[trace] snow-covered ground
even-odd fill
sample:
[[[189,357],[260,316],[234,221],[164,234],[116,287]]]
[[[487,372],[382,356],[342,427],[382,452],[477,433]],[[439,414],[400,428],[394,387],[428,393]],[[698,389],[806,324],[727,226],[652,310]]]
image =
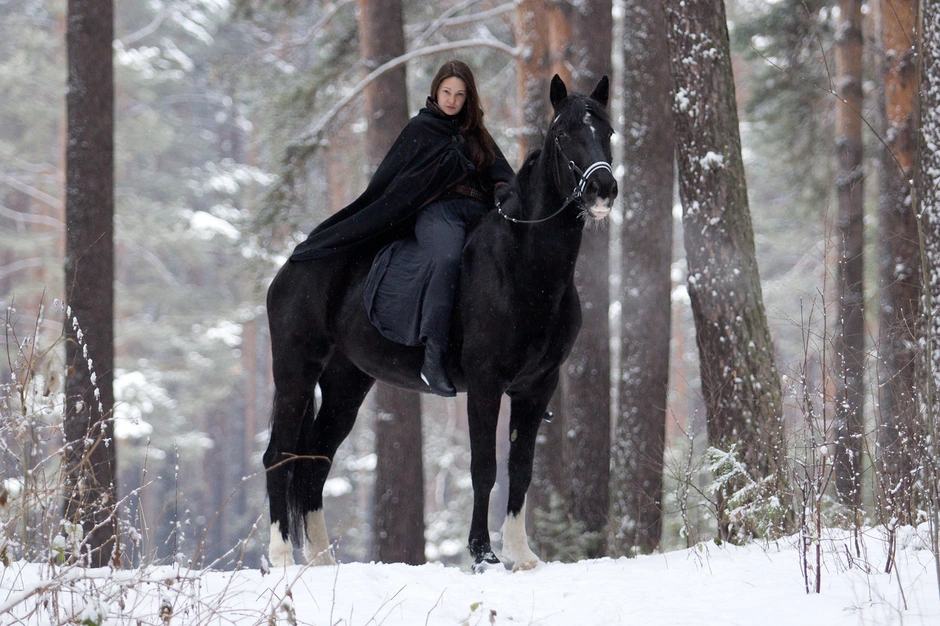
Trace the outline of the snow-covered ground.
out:
[[[800,554],[793,539],[741,547],[704,544],[692,549],[630,559],[599,559],[572,564],[546,563],[529,572],[490,571],[480,576],[438,564],[419,566],[350,563],[316,568],[296,566],[264,574],[255,568],[232,572],[198,572],[172,567],[116,572],[101,570],[53,572],[46,566],[15,564],[0,569],[0,624],[239,624],[308,624],[341,626],[442,624],[634,625],[836,625],[940,624],[940,599],[932,554],[913,529],[901,529],[895,570],[884,574],[886,543],[880,530],[870,530],[860,536],[861,558],[856,557],[856,542],[849,533],[832,534],[822,543],[821,594],[806,593]]]

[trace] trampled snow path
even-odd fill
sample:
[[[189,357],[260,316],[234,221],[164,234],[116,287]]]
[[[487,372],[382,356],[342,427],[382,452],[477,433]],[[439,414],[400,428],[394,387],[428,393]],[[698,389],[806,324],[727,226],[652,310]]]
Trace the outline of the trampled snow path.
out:
[[[885,541],[874,529],[862,536],[863,559],[848,559],[855,542],[847,535],[825,541],[821,594],[806,594],[799,556],[792,539],[771,544],[740,547],[705,544],[689,550],[629,559],[600,559],[571,564],[549,563],[527,572],[491,571],[479,576],[438,564],[419,566],[350,563],[318,568],[296,566],[263,574],[258,570],[231,572],[188,572],[171,567],[113,573],[97,569],[98,580],[68,585],[54,585],[42,595],[48,600],[55,593],[61,609],[56,620],[47,609],[36,610],[39,594],[0,617],[0,624],[46,624],[59,622],[65,615],[102,616],[101,624],[239,624],[281,624],[364,625],[477,624],[599,625],[616,624],[669,625],[835,625],[940,624],[940,598],[931,552],[915,544],[913,530],[901,535],[897,569],[891,575],[883,574]],[[39,566],[17,564],[0,570],[0,608],[49,577],[48,569],[41,576]],[[120,586],[125,587],[123,611],[112,597]],[[159,616],[162,602],[167,621]]]

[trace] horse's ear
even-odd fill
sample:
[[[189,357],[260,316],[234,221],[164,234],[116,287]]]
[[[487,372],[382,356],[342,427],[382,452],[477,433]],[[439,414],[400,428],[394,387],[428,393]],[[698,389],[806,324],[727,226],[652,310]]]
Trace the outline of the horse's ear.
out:
[[[608,104],[609,94],[609,80],[607,75],[604,75],[597,84],[590,97],[606,108]]]
[[[557,106],[560,101],[567,97],[567,90],[565,84],[558,74],[555,74],[551,81],[550,92],[550,100],[553,108]]]

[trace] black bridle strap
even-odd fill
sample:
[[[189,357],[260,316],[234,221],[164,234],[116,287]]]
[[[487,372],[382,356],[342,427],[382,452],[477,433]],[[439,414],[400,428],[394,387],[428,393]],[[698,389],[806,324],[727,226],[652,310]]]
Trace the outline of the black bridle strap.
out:
[[[498,212],[502,217],[514,223],[521,224],[535,224],[547,221],[558,215],[569,205],[573,202],[582,198],[589,177],[598,171],[603,170],[613,173],[610,164],[604,161],[598,161],[589,166],[584,172],[572,160],[568,158],[556,135],[555,140],[555,144],[558,150],[566,161],[570,170],[576,174],[578,178],[575,188],[559,209],[547,217],[534,220],[524,220],[511,217],[502,211],[501,204],[497,198],[496,203]]]
[[[547,221],[558,215],[560,213],[573,201],[578,197],[573,197],[568,198],[557,211],[547,217],[534,220],[525,220],[514,218],[503,212],[500,201],[496,199],[496,205],[498,213],[505,219],[518,224],[535,224]]]

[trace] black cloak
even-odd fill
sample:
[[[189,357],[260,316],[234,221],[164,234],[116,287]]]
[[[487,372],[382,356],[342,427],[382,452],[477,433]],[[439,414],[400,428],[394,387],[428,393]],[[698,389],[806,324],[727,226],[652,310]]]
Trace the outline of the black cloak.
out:
[[[306,261],[353,249],[365,243],[397,238],[408,232],[419,209],[442,194],[451,186],[460,183],[484,192],[488,207],[493,206],[492,195],[496,183],[510,182],[514,172],[495,144],[496,162],[477,177],[465,139],[460,135],[458,123],[460,116],[446,116],[429,100],[428,105],[409,121],[381,163],[365,191],[352,203],[318,225],[305,240],[296,246],[291,256],[290,261]]]

